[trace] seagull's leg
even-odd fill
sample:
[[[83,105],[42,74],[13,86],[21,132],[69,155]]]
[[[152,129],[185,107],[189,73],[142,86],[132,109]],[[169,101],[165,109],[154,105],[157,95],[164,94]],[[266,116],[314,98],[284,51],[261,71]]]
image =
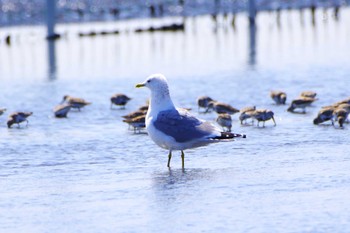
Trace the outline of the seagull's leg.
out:
[[[170,150],[169,149],[168,160],[167,167],[170,167],[170,163],[172,155],[172,151]]]
[[[28,125],[29,121],[27,119],[26,121],[26,127],[28,127]]]
[[[184,158],[185,156],[183,150],[181,150],[182,166],[183,170],[184,168]]]

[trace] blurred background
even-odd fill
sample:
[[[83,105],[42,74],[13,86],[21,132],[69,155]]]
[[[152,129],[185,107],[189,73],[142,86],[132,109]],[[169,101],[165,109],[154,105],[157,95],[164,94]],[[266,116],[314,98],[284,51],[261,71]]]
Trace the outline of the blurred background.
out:
[[[49,1],[33,0],[0,0],[0,7],[0,74],[1,80],[24,79],[45,79],[81,77],[90,78],[98,77],[141,76],[157,71],[172,75],[197,75],[238,70],[255,67],[268,68],[272,66],[278,69],[292,65],[304,66],[322,64],[332,60],[333,65],[342,65],[346,55],[343,48],[348,48],[349,34],[349,13],[347,0],[304,0],[272,1],[256,0],[252,1],[228,0],[163,0],[146,1],[98,0]]]
[[[0,118],[0,232],[348,232],[350,228],[349,124],[333,126],[330,121],[314,126],[313,121],[321,107],[349,98],[350,76],[350,0],[55,0],[0,0],[0,108],[8,109]],[[167,77],[174,102],[177,106],[190,108],[193,115],[215,123],[215,112],[204,114],[198,112],[197,97],[206,95],[239,109],[249,106],[271,109],[275,113],[276,126],[269,120],[264,127],[240,124],[237,113],[232,116],[232,132],[247,134],[246,139],[186,151],[186,169],[182,171],[180,155],[174,151],[171,170],[166,167],[167,151],[156,146],[144,131],[135,134],[122,120],[123,116],[145,104],[149,96],[148,89],[136,89],[135,84],[144,81],[149,74],[161,72]],[[53,108],[61,102],[64,95],[80,97],[92,103],[80,111],[71,110],[67,119],[54,118]],[[317,100],[302,114],[286,112],[288,106],[303,90],[317,92]],[[15,111],[31,111],[28,126],[7,128],[6,117]],[[132,98],[124,109],[110,108],[110,97],[116,93],[123,93]],[[271,90],[283,90],[287,95],[286,105],[276,105],[269,95]]]

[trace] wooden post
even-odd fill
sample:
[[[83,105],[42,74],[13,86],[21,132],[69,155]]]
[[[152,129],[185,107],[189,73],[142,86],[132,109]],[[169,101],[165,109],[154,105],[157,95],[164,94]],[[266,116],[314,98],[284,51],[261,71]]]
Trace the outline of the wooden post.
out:
[[[249,57],[248,62],[250,66],[254,66],[256,63],[256,30],[257,32],[256,24],[254,23],[250,23],[249,28]]]
[[[256,7],[255,0],[249,0],[248,4],[248,8],[249,28],[249,62],[248,60],[249,65],[254,66],[256,62]]]
[[[251,26],[252,24],[255,25],[256,11],[256,5],[255,0],[249,0],[248,5],[248,12],[249,22]]]
[[[56,4],[56,0],[46,0],[47,9],[46,9],[47,27],[47,34],[46,38],[49,40],[59,39],[60,35],[55,33],[55,20]]]
[[[48,60],[48,76],[50,80],[52,80],[56,79],[56,54],[55,45],[56,41],[52,40],[49,40],[47,41],[48,45],[48,54],[47,52]]]

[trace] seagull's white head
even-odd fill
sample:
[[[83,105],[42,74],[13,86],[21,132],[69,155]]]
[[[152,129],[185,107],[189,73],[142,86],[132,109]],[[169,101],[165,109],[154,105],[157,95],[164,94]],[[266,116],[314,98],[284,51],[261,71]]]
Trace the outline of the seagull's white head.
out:
[[[174,106],[170,97],[168,84],[166,78],[161,74],[152,74],[142,83],[136,85],[137,88],[144,87],[148,87],[151,91],[151,105],[155,108],[159,110],[165,109],[174,108]]]
[[[147,87],[153,92],[165,92],[169,93],[169,89],[168,86],[167,81],[164,75],[160,74],[152,74],[147,78],[145,82],[141,83],[136,85],[137,88],[143,87]]]

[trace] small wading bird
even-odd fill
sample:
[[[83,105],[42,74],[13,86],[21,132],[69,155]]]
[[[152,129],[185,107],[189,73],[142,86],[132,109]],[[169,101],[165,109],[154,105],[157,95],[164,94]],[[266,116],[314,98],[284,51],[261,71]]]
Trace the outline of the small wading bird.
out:
[[[221,113],[223,114],[218,114],[218,117],[216,118],[216,122],[223,128],[224,132],[231,132],[232,124],[232,120],[231,115],[230,115],[226,113]]]
[[[110,108],[112,109],[113,105],[113,104],[117,106],[121,106],[122,109],[125,109],[125,105],[132,99],[124,94],[118,94],[120,93],[116,94],[115,94],[110,98],[111,104]]]
[[[347,122],[347,119],[350,113],[350,104],[348,103],[340,103],[339,105],[338,103],[333,113],[333,116],[334,120],[338,122],[340,127],[342,128],[344,123]]]
[[[177,150],[181,150],[182,168],[184,168],[184,150],[197,147],[208,145],[208,144],[228,140],[237,137],[245,137],[245,135],[226,132],[222,132],[219,128],[208,122],[199,119],[192,115],[186,110],[175,107],[170,96],[168,84],[166,78],[161,74],[155,74],[148,77],[145,82],[136,85],[137,88],[144,87],[150,88],[151,94],[151,99],[149,109],[146,116],[146,129],[148,134],[155,143],[162,148],[169,150],[167,167],[170,167],[170,163],[172,155],[172,151]]]
[[[240,111],[239,110],[235,108],[228,104],[220,102],[214,101],[210,101],[208,105],[208,109],[212,109],[213,110],[219,114],[224,113],[230,114],[231,115],[236,113]]]
[[[334,120],[338,123],[341,128],[343,128],[343,125],[347,118],[349,114],[349,112],[344,108],[336,108],[333,113]]]
[[[70,111],[71,107],[71,105],[65,104],[60,104],[62,105],[58,105],[53,109],[55,117],[60,118],[66,118],[69,111]]]
[[[214,101],[211,97],[207,96],[200,96],[200,98],[199,96],[197,100],[198,108],[198,112],[200,112],[200,108],[204,108],[206,110],[203,112],[208,112],[209,108],[208,110],[208,106],[209,102]]]
[[[5,108],[0,108],[0,116],[8,109]]]
[[[135,111],[130,113],[126,115],[122,116],[122,118],[127,119],[131,119],[139,116],[146,115],[147,111],[141,110],[137,110]]]
[[[328,106],[321,108],[321,109],[318,113],[316,117],[313,121],[314,124],[317,125],[327,121],[331,121],[332,125],[334,125],[333,121],[333,117],[334,107],[330,106]]]
[[[287,96],[285,92],[279,91],[272,91],[270,92],[270,96],[274,101],[275,103],[279,105],[283,104],[283,106],[286,102]]]
[[[298,108],[300,108],[302,109],[302,113],[306,113],[305,108],[311,105],[316,99],[312,98],[304,97],[300,97],[298,98],[293,100],[290,105],[287,111],[291,112],[295,112],[294,110]]]
[[[257,125],[259,128],[259,122],[262,121],[263,123],[263,127],[265,127],[265,121],[272,119],[274,123],[274,126],[276,126],[276,121],[275,123],[274,115],[273,111],[266,109],[257,109],[259,110],[255,110],[252,114],[252,117],[258,121]]]
[[[141,132],[141,128],[142,129],[146,127],[145,122],[146,115],[144,114],[142,115],[127,119],[124,119],[123,122],[128,123],[130,127],[131,125],[133,128],[135,134],[137,132],[135,131]]]
[[[254,106],[252,107],[246,107],[241,109],[240,112],[241,113],[239,117],[239,119],[242,125],[243,123],[243,121],[247,122],[247,119],[252,118],[252,122],[253,124],[253,120],[252,116],[254,112],[256,109],[256,107]]]
[[[303,91],[302,93],[301,91],[300,97],[315,98],[317,94],[316,92],[310,91]]]
[[[72,97],[68,95],[65,95],[62,100],[61,104],[66,103],[70,105],[72,107],[70,108],[75,108],[79,110],[80,112],[80,109],[87,105],[90,105],[91,103],[92,102],[88,102],[81,98]]]
[[[27,117],[31,116],[34,113],[30,112],[16,112],[9,115],[7,123],[8,128],[12,128],[10,127],[14,124],[17,124],[19,129],[21,123],[25,121],[27,122],[26,126],[28,126],[29,120],[28,122]]]

